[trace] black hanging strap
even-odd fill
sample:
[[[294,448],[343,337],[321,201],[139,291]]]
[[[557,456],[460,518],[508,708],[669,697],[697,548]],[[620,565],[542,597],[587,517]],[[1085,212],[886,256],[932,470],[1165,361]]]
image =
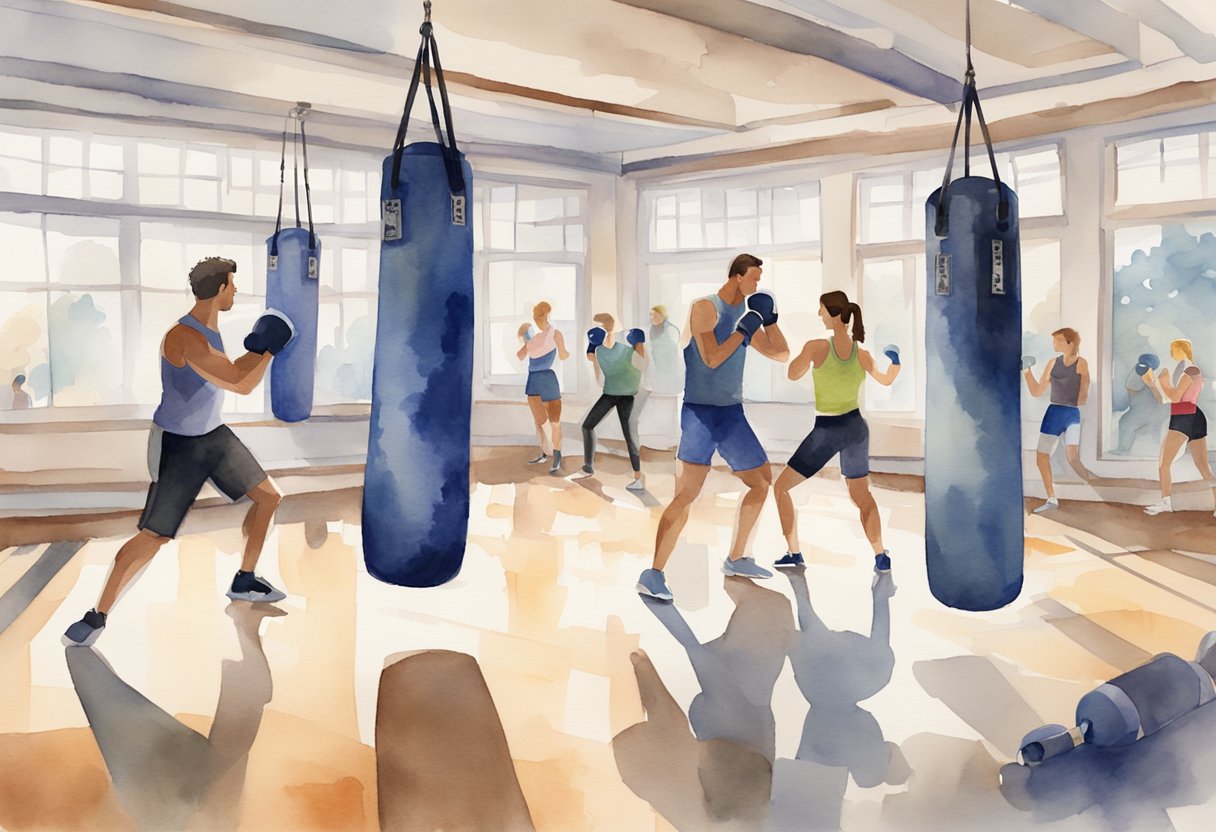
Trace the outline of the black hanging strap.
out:
[[[417,54],[402,116],[393,146],[393,159],[391,182],[393,189],[399,187],[401,163],[410,114],[418,91],[420,80],[425,85],[433,124],[438,142],[441,147],[450,190],[453,195],[464,194],[465,184],[446,85],[430,18],[430,3],[426,1],[426,19],[420,29],[422,40]],[[431,84],[432,66],[438,88],[447,135],[445,140]]]
[[[303,120],[308,105],[301,103],[290,111],[285,122],[283,132],[280,165],[280,190],[275,232],[272,238],[270,256],[278,256],[278,237],[282,227],[285,180],[285,171],[287,136],[287,120],[292,122],[294,199],[295,203],[296,228],[302,227],[299,201],[300,157],[302,151],[304,187],[309,228],[309,249],[316,248],[316,242],[311,203],[306,138]]]
[[[950,184],[960,130],[965,123],[964,138],[964,177],[970,176],[971,119],[973,110],[977,117],[989,159],[993,178],[996,184],[999,198],[997,213],[997,222],[1006,223],[1009,213],[1008,200],[1003,191],[990,135],[982,112],[971,55],[971,33],[970,0],[968,0],[966,10],[966,52],[967,66],[957,121],[939,195],[934,233],[940,238],[948,234],[948,188]]]

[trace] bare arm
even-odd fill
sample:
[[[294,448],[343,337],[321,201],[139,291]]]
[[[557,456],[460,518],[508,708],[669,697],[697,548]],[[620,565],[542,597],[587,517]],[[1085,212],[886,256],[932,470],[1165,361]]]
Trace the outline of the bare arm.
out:
[[[1078,396],[1078,407],[1084,406],[1087,400],[1090,383],[1090,376],[1087,362],[1083,359],[1078,358],[1078,370],[1080,377],[1080,386]]]
[[[570,357],[564,343],[564,337],[560,330],[555,330],[554,333],[555,342],[557,346],[559,359],[564,361]]]
[[[527,356],[528,350],[527,343],[525,342],[516,353],[517,358],[521,360]]]
[[[753,336],[750,345],[768,358],[783,363],[789,360],[790,354],[789,347],[784,335],[776,323],[761,329]]]
[[[1161,374],[1158,378],[1165,401],[1172,403],[1181,401],[1182,397],[1192,382],[1189,372],[1184,372],[1176,387],[1171,384],[1168,371],[1163,370]]]
[[[890,386],[898,375],[901,369],[901,365],[892,363],[886,371],[877,371],[872,354],[865,350],[859,348],[859,362],[864,371],[868,373],[874,380],[884,386]]]
[[[262,354],[247,352],[234,362],[224,353],[214,349],[201,334],[184,327],[175,327],[166,338],[164,347],[165,357],[176,366],[188,365],[203,378],[220,388],[244,395],[250,393],[262,379],[272,357],[269,352]],[[180,365],[174,359],[181,360]]]
[[[824,340],[807,341],[797,357],[790,363],[787,373],[789,379],[795,381],[800,379],[813,367],[820,366],[826,357],[828,342]]]
[[[1039,397],[1048,389],[1049,385],[1050,374],[1057,358],[1053,358],[1046,363],[1041,379],[1036,381],[1032,369],[1028,368],[1024,372],[1030,394],[1034,397]]]
[[[743,335],[736,331],[720,344],[716,340],[713,330],[717,322],[717,312],[709,300],[701,299],[694,304],[691,312],[690,331],[705,364],[712,369],[721,365],[738,349],[743,346]]]
[[[634,368],[640,371],[644,371],[647,366],[648,360],[645,347],[645,343],[639,343],[633,347],[633,353],[631,357],[632,364]]]

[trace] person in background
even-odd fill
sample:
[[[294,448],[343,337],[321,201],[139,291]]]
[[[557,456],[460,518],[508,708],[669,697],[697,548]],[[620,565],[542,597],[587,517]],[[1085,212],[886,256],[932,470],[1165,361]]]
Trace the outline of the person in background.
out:
[[[597,326],[589,330],[588,359],[596,369],[596,376],[602,378],[603,392],[582,423],[584,454],[583,474],[594,475],[595,429],[611,409],[616,409],[633,471],[633,480],[625,487],[630,491],[644,490],[637,437],[632,417],[644,370],[647,364],[645,334],[641,329],[631,329],[622,341],[614,330],[616,320],[605,312],[592,317]]]
[[[557,475],[560,471],[562,434],[560,421],[562,405],[561,392],[556,373],[553,369],[555,359],[564,360],[569,358],[562,333],[551,325],[550,318],[552,307],[548,302],[541,301],[533,308],[534,335],[528,325],[522,325],[518,331],[523,342],[516,356],[521,359],[527,357],[529,365],[525,392],[535,426],[541,453],[527,464],[542,464],[552,456],[550,474]]]
[[[656,394],[675,395],[680,392],[681,380],[680,329],[669,320],[665,306],[657,305],[650,309],[651,323],[649,341],[653,364],[652,388]]]
[[[1204,373],[1193,362],[1193,350],[1191,342],[1185,339],[1176,339],[1170,343],[1170,356],[1178,362],[1172,375],[1168,369],[1162,369],[1154,381],[1151,368],[1145,372],[1143,378],[1160,400],[1170,404],[1170,418],[1167,433],[1162,442],[1159,468],[1161,501],[1145,509],[1145,513],[1151,515],[1173,511],[1171,469],[1172,463],[1184,446],[1189,447],[1195,465],[1203,479],[1213,490],[1213,495],[1216,500],[1216,481],[1208,460],[1206,415],[1196,404],[1204,383]]]
[[[29,393],[21,388],[27,380],[25,374],[17,374],[14,378],[11,385],[12,391],[12,401],[11,408],[15,410],[30,409],[33,405],[32,398]]]

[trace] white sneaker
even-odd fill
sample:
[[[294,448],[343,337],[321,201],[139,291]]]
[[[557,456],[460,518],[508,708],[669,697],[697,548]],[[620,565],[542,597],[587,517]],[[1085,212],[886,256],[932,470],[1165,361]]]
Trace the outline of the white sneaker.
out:
[[[634,491],[644,491],[645,487],[644,478],[640,478],[640,477],[632,480],[625,486],[627,490]]]
[[[1032,510],[1034,514],[1039,514],[1054,510],[1059,508],[1059,504],[1058,499],[1053,497],[1049,499],[1040,506]]]
[[[1151,516],[1157,515],[1161,513],[1172,512],[1172,507],[1171,498],[1167,497],[1158,503],[1145,508],[1144,513]]]

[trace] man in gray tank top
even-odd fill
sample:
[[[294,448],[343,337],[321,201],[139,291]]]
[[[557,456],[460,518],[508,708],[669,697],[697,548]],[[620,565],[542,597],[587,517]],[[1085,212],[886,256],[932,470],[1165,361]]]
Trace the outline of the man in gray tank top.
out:
[[[1085,483],[1090,480],[1090,475],[1080,461],[1079,448],[1081,425],[1081,408],[1086,402],[1090,384],[1090,378],[1087,361],[1079,356],[1080,336],[1073,328],[1062,328],[1053,332],[1053,348],[1060,354],[1048,361],[1040,378],[1036,380],[1030,366],[1034,361],[1025,361],[1023,374],[1032,397],[1039,397],[1050,388],[1050,404],[1042,420],[1036,456],[1036,461],[1045,489],[1047,500],[1033,512],[1043,513],[1059,508],[1059,503],[1055,494],[1050,458],[1058,444],[1060,437],[1064,436],[1066,456],[1071,467]]]
[[[248,351],[234,362],[228,359],[217,327],[219,314],[232,308],[236,291],[234,261],[213,256],[198,263],[188,275],[196,301],[190,311],[168,331],[161,348],[162,399],[154,415],[149,447],[152,481],[138,526],[140,531],[119,549],[97,606],[66,630],[63,640],[67,646],[90,646],[104,629],[107,615],[118,597],[163,545],[176,536],[182,520],[207,479],[233,502],[247,495],[253,503],[243,525],[248,535],[241,568],[226,595],[235,600],[274,602],[287,596],[253,573],[281,494],[247,448],[220,419],[224,389],[247,395],[259,384],[271,360],[292,338],[291,323],[276,313],[263,314],[243,343]]]

